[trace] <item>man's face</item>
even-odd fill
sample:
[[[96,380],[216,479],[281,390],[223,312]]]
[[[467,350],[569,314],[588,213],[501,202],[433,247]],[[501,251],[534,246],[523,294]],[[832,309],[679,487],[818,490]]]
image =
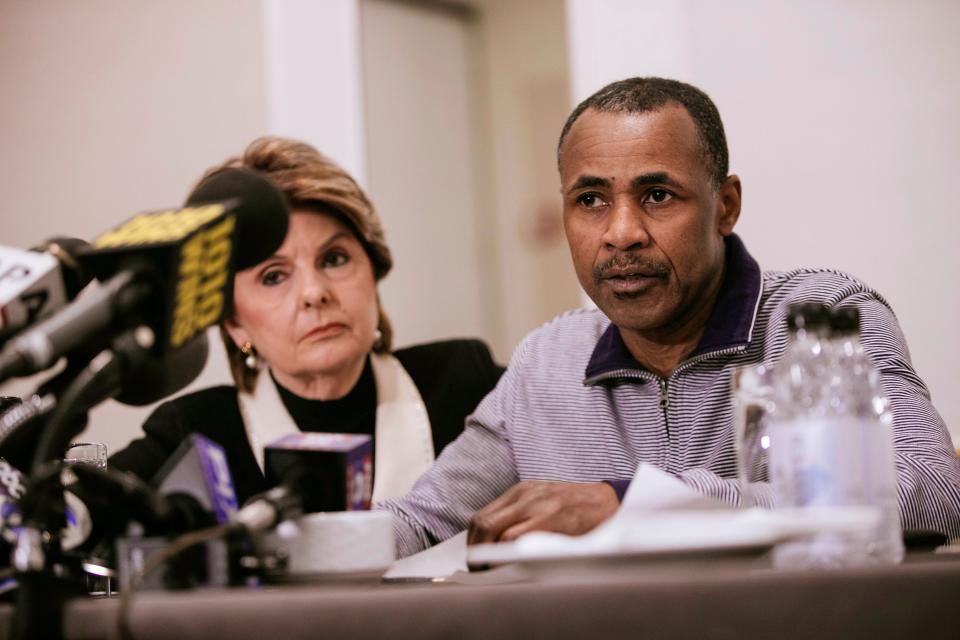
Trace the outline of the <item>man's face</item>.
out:
[[[689,322],[691,317],[703,317],[702,310],[723,275],[723,236],[731,233],[739,211],[739,179],[731,176],[718,191],[702,162],[695,124],[685,109],[678,105],[667,105],[655,111],[638,114],[603,113],[589,108],[574,123],[561,149],[560,168],[565,228],[578,280],[599,308],[623,331],[669,333]]]

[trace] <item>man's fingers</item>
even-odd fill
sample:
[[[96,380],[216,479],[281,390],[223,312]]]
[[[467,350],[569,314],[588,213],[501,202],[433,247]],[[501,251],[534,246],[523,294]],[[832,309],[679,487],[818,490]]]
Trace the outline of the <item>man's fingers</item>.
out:
[[[509,529],[521,526],[523,532],[532,529],[531,521],[539,519],[537,514],[543,511],[545,506],[549,508],[549,503],[542,501],[549,483],[534,481],[525,481],[516,485],[474,515],[468,535],[468,544],[504,541],[504,533]],[[517,532],[514,537],[521,534]]]
[[[523,519],[524,515],[523,509],[515,503],[511,503],[504,506],[498,506],[492,503],[474,515],[471,521],[467,540],[468,544],[475,544],[498,541],[501,533]]]
[[[573,535],[580,535],[592,529],[615,512],[620,503],[613,488],[603,483],[569,483],[534,481],[526,481],[516,485],[473,516],[468,535],[468,544],[474,544],[513,540],[527,532],[537,530],[551,531]]]
[[[529,532],[537,530],[543,530],[543,526],[538,524],[537,520],[531,519],[526,519],[503,531],[499,537],[498,542],[510,542]]]
[[[488,511],[496,511],[506,507],[517,502],[523,493],[525,483],[521,482],[512,486],[502,494],[493,500],[476,513],[482,513]]]
[[[480,510],[475,513],[470,522],[467,543],[476,544],[496,541],[500,531],[512,525],[517,517],[510,508],[515,509],[518,501],[523,494],[525,483],[521,482],[509,489]]]

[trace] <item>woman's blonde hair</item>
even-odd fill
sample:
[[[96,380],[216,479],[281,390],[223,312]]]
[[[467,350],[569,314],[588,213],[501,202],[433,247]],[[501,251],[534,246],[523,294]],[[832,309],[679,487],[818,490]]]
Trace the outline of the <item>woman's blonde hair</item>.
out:
[[[331,215],[341,220],[354,232],[370,259],[375,280],[379,282],[392,268],[392,257],[385,240],[382,222],[372,204],[354,179],[340,166],[308,144],[296,140],[278,137],[263,137],[253,141],[240,157],[231,158],[221,165],[208,169],[199,184],[225,168],[244,167],[261,173],[272,179],[285,195],[292,209],[307,209]],[[228,356],[232,375],[238,388],[249,393],[255,386],[258,370],[245,366],[246,355],[236,346],[221,323],[221,334]],[[378,352],[389,352],[392,346],[392,327],[377,297],[379,337],[373,348]]]

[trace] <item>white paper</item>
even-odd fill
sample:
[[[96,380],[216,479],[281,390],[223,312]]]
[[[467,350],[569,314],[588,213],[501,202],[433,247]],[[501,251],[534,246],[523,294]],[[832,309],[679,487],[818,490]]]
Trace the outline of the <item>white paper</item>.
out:
[[[641,463],[638,467],[619,509],[617,515],[640,511],[686,509],[702,509],[723,508],[727,505],[705,496],[694,490],[675,477],[647,464]]]
[[[436,545],[414,555],[395,561],[383,576],[384,579],[396,580],[401,579],[432,578],[441,578],[449,576],[458,571],[467,571],[466,550],[467,531],[464,531]]]
[[[531,532],[510,543],[484,544],[470,547],[467,556],[468,563],[476,565],[595,556],[651,554],[768,547],[790,537],[824,531],[860,531],[875,524],[879,513],[874,508],[828,508],[798,511],[739,510],[702,495],[674,477],[650,465],[640,464],[616,515],[586,535],[576,536],[545,532]]]

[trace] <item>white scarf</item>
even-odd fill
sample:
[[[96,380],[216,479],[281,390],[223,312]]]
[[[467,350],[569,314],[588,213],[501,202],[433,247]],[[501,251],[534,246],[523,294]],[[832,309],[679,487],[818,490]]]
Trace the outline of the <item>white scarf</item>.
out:
[[[391,355],[371,353],[371,362],[378,399],[377,403],[375,429],[375,468],[372,500],[376,502],[405,494],[435,460],[431,428],[425,405],[414,383],[399,361]],[[260,468],[264,470],[264,446],[284,436],[300,432],[283,404],[276,386],[268,372],[263,372],[253,393],[239,392],[238,398],[248,440]]]

